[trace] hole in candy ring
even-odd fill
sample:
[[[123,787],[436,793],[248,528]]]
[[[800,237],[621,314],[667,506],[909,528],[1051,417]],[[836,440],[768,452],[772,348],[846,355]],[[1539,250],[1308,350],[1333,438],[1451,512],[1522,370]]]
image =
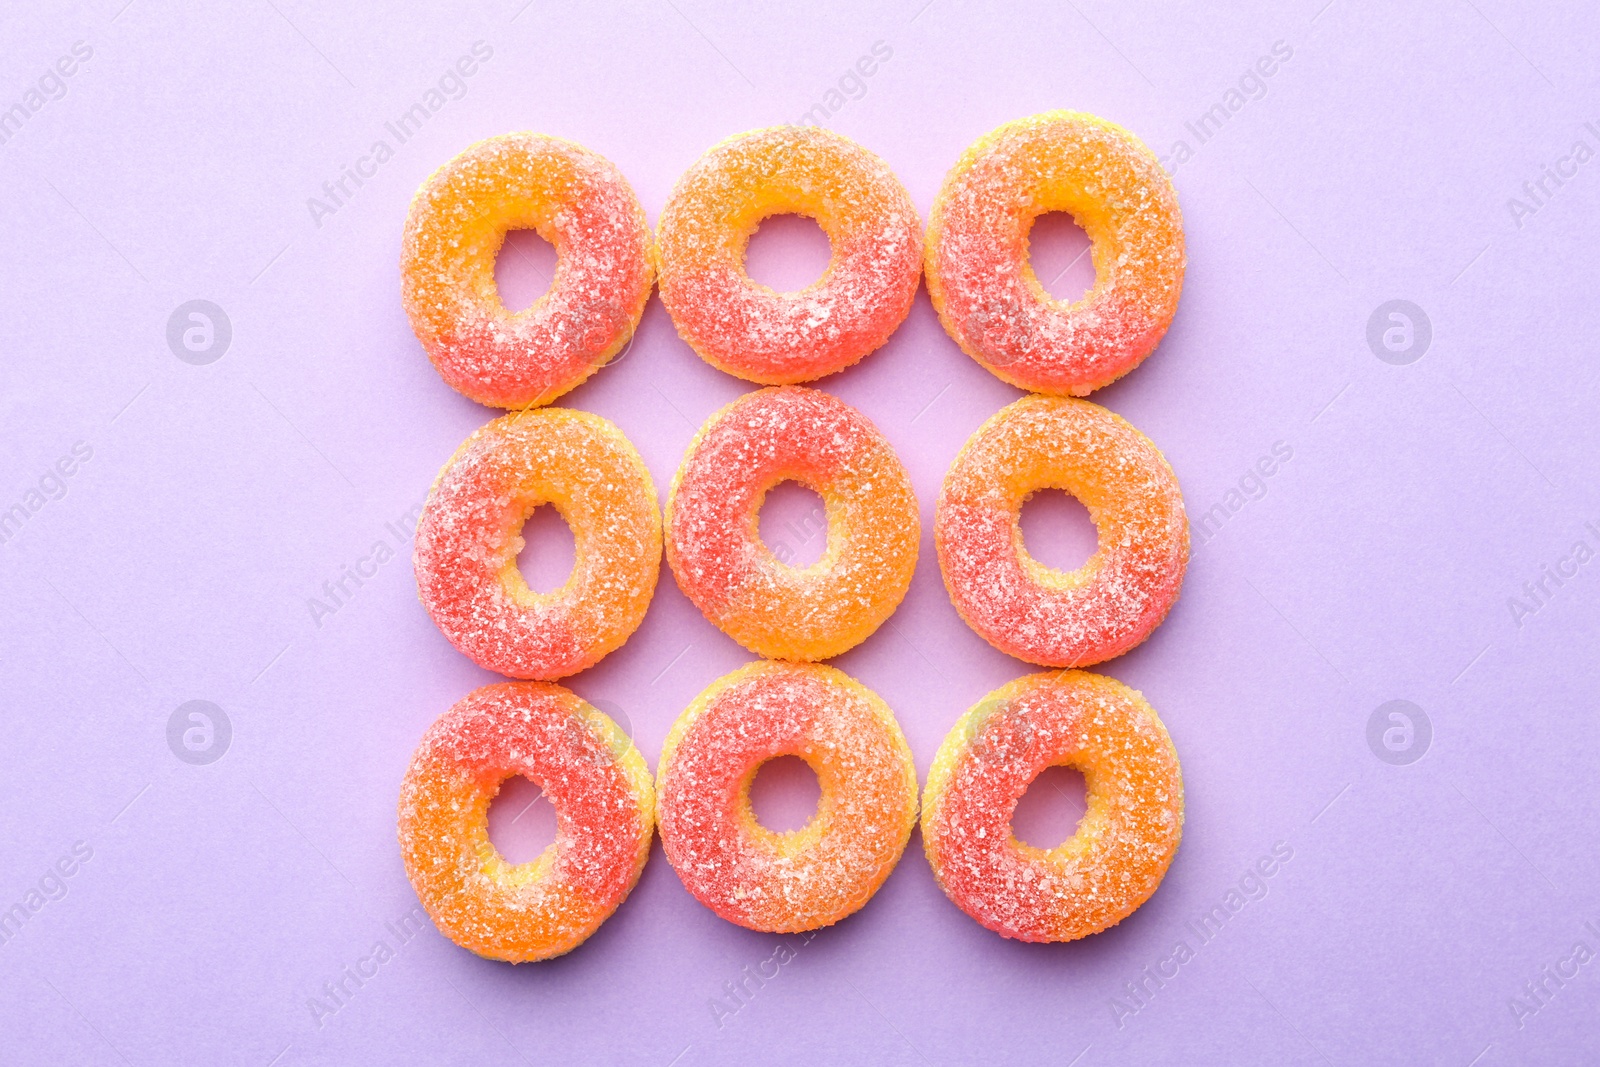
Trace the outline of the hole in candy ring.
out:
[[[826,552],[828,541],[828,523],[825,503],[822,497],[807,485],[786,479],[770,489],[762,500],[758,516],[758,529],[761,540],[781,563],[799,569],[810,567],[819,561]]]
[[[757,769],[751,783],[749,792],[751,808],[758,822],[765,828],[775,833],[783,833],[801,830],[815,818],[821,795],[820,782],[815,772],[806,761],[797,756],[785,755],[764,762]]]
[[[764,219],[749,239],[746,249],[746,272],[751,279],[781,293],[796,293],[819,281],[831,262],[832,250],[828,235],[813,218],[796,214],[778,214]]]
[[[507,863],[520,864],[535,861],[557,838],[557,819],[555,807],[537,784],[520,775],[514,775],[503,782],[488,811],[488,833],[490,841]]]
[[[1068,766],[1052,766],[1044,769],[1030,784],[1017,804],[1012,817],[1012,833],[1024,843],[1043,850],[1056,848],[1074,836],[1087,809],[1087,784],[1081,772]]]
[[[1028,234],[1030,263],[1043,288],[1056,300],[1074,302],[1082,299],[1093,286],[1096,278],[1090,240],[1087,234],[1070,213],[1061,211],[1043,213],[1035,219]]]
[[[1030,496],[1022,505],[1019,518],[1025,549],[1034,560],[1047,567],[1066,572],[1074,571],[1083,566],[1098,550],[1098,531],[1086,508],[1074,497],[1060,489],[1043,489]]]
[[[576,562],[575,538],[572,531],[559,511],[554,506],[540,505],[531,512],[521,531],[524,545],[517,557],[517,564],[530,590],[539,593],[552,593],[562,588],[570,578]]]
[[[558,258],[555,247],[532,229],[513,229],[507,233],[495,262],[494,277],[500,301],[507,310],[514,313],[526,310],[548,291],[552,285]]]

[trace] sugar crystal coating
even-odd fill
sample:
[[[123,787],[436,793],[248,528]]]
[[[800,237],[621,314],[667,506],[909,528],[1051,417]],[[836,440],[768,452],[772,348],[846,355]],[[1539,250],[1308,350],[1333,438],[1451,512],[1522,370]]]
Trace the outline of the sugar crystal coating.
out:
[[[828,394],[800,386],[763,389],[744,395],[712,416],[693,440],[671,487],[665,520],[667,558],[679,586],[712,622],[753,652],[772,658],[811,661],[838,655],[867,638],[896,609],[907,590],[918,554],[920,521],[909,477],[890,444],[864,415]],[[766,492],[783,480],[795,480],[815,490],[826,503],[828,534],[827,550],[818,562],[802,570],[780,561],[759,537],[758,514]]]
[[[830,925],[859,910],[876,892],[900,858],[916,820],[917,778],[909,747],[890,709],[877,695],[838,670],[820,665],[756,661],[719,679],[699,695],[668,732],[658,771],[656,815],[667,857],[694,897],[725,919],[754,930],[796,933]],[[750,808],[749,786],[761,764],[782,755],[798,756],[813,768],[822,787],[816,816],[801,830],[778,834],[760,825]]]
[[[441,932],[459,945],[485,957],[514,963],[545,959],[570,951],[591,935],[629,894],[647,861],[653,832],[654,790],[648,769],[633,742],[607,716],[561,686],[536,681],[485,686],[468,695],[431,725],[415,751],[401,787],[398,830],[405,867],[416,894]],[[510,865],[488,840],[488,807],[506,779],[521,774],[540,786],[557,811],[557,838],[537,859]]]
[[[992,692],[959,720],[938,751],[924,791],[922,822],[924,849],[940,886],[952,901],[984,926],[1007,937],[1033,942],[1070,941],[1104,930],[1132,914],[1157,889],[1178,847],[1184,813],[1181,768],[1166,728],[1140,694],[1111,678],[1079,670],[1029,675]],[[1051,765],[1080,769],[1087,784],[1087,809],[1074,835],[1058,847],[1043,850],[1018,841],[1010,825],[1018,802],[1035,776]]]
[[[474,433],[450,459],[432,489],[417,529],[414,562],[421,601],[448,640],[482,667],[518,678],[555,679],[585,669],[625,642],[642,621],[657,583],[661,554],[661,527],[654,485],[638,452],[616,426],[598,415],[559,407],[505,414]],[[552,594],[531,591],[517,566],[522,527],[535,506],[554,505],[573,532],[577,558],[568,581]]]
[[[1000,410],[973,434],[949,469],[936,510],[935,545],[947,590],[961,617],[997,649],[1030,662],[1057,667],[1086,667],[1124,653],[1144,640],[1166,616],[1178,596],[1189,553],[1188,524],[1175,474],[1152,442],[1126,421],[1090,401],[1029,395]],[[1025,550],[1019,523],[1020,508],[1032,493],[1047,488],[1063,489],[1084,504],[1098,531],[1098,551],[1080,568],[1066,573],[1037,562]]]
[[[884,344],[909,312],[921,272],[922,226],[908,193],[882,160],[845,137],[814,127],[784,126],[753,131],[727,140],[710,149],[678,182],[659,220],[660,295],[681,337],[707,362],[738,377],[764,384],[789,384],[813,380],[851,365]],[[744,267],[748,240],[764,218],[789,212],[814,218],[829,236],[833,257],[822,279],[798,292],[783,294],[750,279]]]
[[[490,406],[517,409],[545,405],[582,382],[626,347],[644,310],[654,275],[651,236],[642,207],[620,172],[608,160],[569,141],[531,133],[513,133],[487,139],[468,148],[431,175],[415,196],[405,226],[402,255],[402,300],[415,334],[446,382],[469,398]],[[492,271],[508,230],[530,228],[557,248],[558,262],[550,289],[527,309],[511,313],[500,300]]]
[[[1186,264],[1182,223],[1175,190],[1154,154],[1126,129],[1082,112],[1054,111],[1007,123],[974,142],[949,173],[936,199],[927,233],[925,271],[929,293],[947,331],[970,356],[1002,379],[1027,390],[1055,395],[1085,395],[1127,373],[1154,349],[1174,317]],[[1090,237],[1096,280],[1089,292],[1077,302],[1058,301],[1045,290],[1029,262],[1029,233],[1040,214],[1068,211]]]

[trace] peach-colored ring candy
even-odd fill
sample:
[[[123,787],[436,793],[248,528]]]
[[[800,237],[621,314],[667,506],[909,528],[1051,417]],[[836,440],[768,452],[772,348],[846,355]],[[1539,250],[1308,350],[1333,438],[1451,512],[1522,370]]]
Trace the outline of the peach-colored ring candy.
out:
[[[836,656],[867,638],[895,610],[907,591],[917,558],[920,524],[909,478],[890,444],[864,415],[830,395],[792,385],[747,393],[712,416],[693,440],[672,485],[666,512],[666,555],[679,586],[710,620],[747,648],[769,658],[812,661]],[[815,490],[826,503],[828,540],[820,561],[802,569],[781,562],[760,538],[757,516],[766,493],[779,482],[792,479]]]
[[[414,332],[446,383],[470,398],[490,406],[515,409],[544,405],[575,387],[627,347],[642,314],[652,283],[651,235],[641,206],[621,173],[606,159],[574,143],[532,132],[497,136],[473,145],[435,172],[417,192],[405,225],[401,266],[403,303]],[[495,260],[509,229],[532,229],[554,246],[559,257],[550,289],[527,309],[511,313],[500,300],[494,277]]]
[[[1161,882],[1179,844],[1184,809],[1181,769],[1167,730],[1141,694],[1108,677],[1079,671],[1029,675],[992,692],[959,720],[938,751],[925,787],[922,820],[924,847],[938,883],[953,902],[986,927],[1010,938],[1036,942],[1071,941],[1104,930],[1130,915],[1152,895]],[[1074,835],[1058,847],[1043,850],[1018,841],[1010,825],[1017,803],[1037,775],[1052,765],[1080,769],[1087,785],[1087,809]]]
[[[624,643],[644,618],[657,581],[661,552],[660,520],[653,481],[637,451],[616,426],[598,415],[570,409],[545,408],[501,416],[473,434],[444,467],[425,505],[415,540],[415,567],[421,601],[449,641],[480,666],[514,677],[550,680],[581,671]],[[577,552],[573,570],[565,585],[551,594],[531,591],[517,566],[517,556],[525,544],[520,531],[533,509],[545,502],[556,507],[572,531]]]
[[[1030,662],[1057,667],[1087,666],[1121,654],[1140,643],[1163,620],[1177,598],[1188,558],[1189,527],[1175,475],[1155,445],[1129,423],[1102,407],[1084,400],[1031,396],[1016,401],[993,416],[967,441],[947,474],[936,512],[936,548],[947,590],[961,617],[997,649]],[[1067,573],[1044,565],[1026,553],[1018,523],[1020,507],[1032,493],[1046,488],[1062,489],[1083,503],[1098,531],[1098,550],[1082,567]]]
[[[724,676],[699,695],[669,731],[658,768],[657,817],[666,856],[692,894],[725,920],[762,932],[800,932],[830,925],[859,910],[876,892],[900,858],[916,820],[917,779],[911,753],[891,711],[877,695],[838,670],[820,665],[757,661]],[[816,815],[804,828],[784,833],[769,831],[756,820],[749,802],[750,784],[762,763],[783,755],[797,756],[810,764],[822,786]]]
[[[1186,264],[1182,223],[1175,190],[1154,154],[1129,132],[1104,120],[1078,112],[1054,111],[1007,123],[979,139],[963,154],[938,193],[928,227],[925,270],[929,294],[946,330],[968,355],[1004,380],[1027,390],[1055,395],[1085,395],[1127,373],[1154,349],[1174,317]],[[1029,234],[1037,217],[1056,210],[1070,213],[1089,236],[1096,279],[1088,294],[1076,302],[1058,301],[1045,290],[1029,261]]]
[[[524,682],[491,685],[475,690],[438,719],[423,736],[403,781],[399,803],[399,837],[408,878],[433,921],[453,942],[482,956],[515,963],[546,959],[570,951],[591,935],[628,896],[647,861],[653,832],[654,791],[648,768],[630,739],[607,716],[557,684]],[[557,811],[557,838],[538,858],[523,864],[509,864],[488,839],[487,809],[506,779],[521,774],[540,786]]]
[[[661,298],[682,338],[708,363],[738,377],[764,384],[791,384],[813,380],[848,367],[885,343],[909,312],[921,272],[921,222],[907,192],[882,160],[843,136],[813,127],[785,126],[759,130],[733,137],[712,148],[680,179],[659,219],[658,238]],[[744,265],[749,238],[764,218],[788,213],[810,216],[823,228],[833,248],[830,265],[820,280],[797,292],[783,294],[750,279]]]

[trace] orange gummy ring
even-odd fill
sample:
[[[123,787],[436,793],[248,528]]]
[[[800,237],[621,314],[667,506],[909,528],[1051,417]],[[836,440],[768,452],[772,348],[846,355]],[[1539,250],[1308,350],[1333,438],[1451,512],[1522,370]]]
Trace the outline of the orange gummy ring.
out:
[[[860,909],[876,892],[900,858],[916,820],[917,778],[910,750],[890,709],[876,694],[840,671],[820,665],[757,661],[724,676],[702,692],[675,723],[664,744],[657,778],[657,819],[666,856],[694,897],[728,921],[763,932],[801,932],[833,924]],[[822,784],[816,816],[801,830],[777,834],[760,825],[750,808],[749,786],[762,763],[787,754],[807,761]]]
[[[918,554],[920,523],[910,479],[888,441],[864,415],[828,394],[792,385],[747,393],[712,416],[696,435],[672,484],[665,518],[667,558],[680,588],[714,624],[751,651],[770,658],[812,661],[836,656],[866,639],[894,612],[908,589]],[[823,558],[803,570],[781,562],[759,537],[758,514],[766,492],[789,478],[808,486],[825,499],[829,540]]]
[[[474,691],[443,715],[425,733],[406,772],[399,799],[399,838],[407,874],[420,900],[438,928],[455,943],[484,957],[516,963],[545,959],[571,951],[591,935],[631,892],[647,860],[653,832],[654,791],[648,768],[633,742],[604,714],[558,684],[525,682],[490,685]],[[506,779],[523,774],[542,788],[557,810],[557,838],[537,859],[510,865],[488,840],[488,807]]]
[[[1155,348],[1175,315],[1185,267],[1184,239],[1176,192],[1156,156],[1131,133],[1105,120],[1079,112],[1054,111],[1007,123],[979,139],[963,154],[938,193],[928,227],[925,270],[929,294],[947,332],[969,356],[1002,379],[1027,390],[1054,395],[1085,395],[1129,372]],[[1069,212],[1090,237],[1096,280],[1089,292],[1077,302],[1056,301],[1044,288],[1029,262],[1029,234],[1036,218],[1051,211]]]
[[[493,137],[473,145],[435,172],[415,195],[405,226],[401,264],[403,304],[416,335],[446,383],[471,399],[490,406],[515,409],[544,405],[580,384],[627,346],[641,317],[652,285],[651,236],[642,207],[620,172],[608,160],[571,142],[531,132]],[[550,290],[523,311],[509,312],[500,300],[493,272],[496,257],[509,229],[531,228],[556,248],[558,261]]]
[[[885,343],[909,312],[922,266],[921,222],[908,193],[882,160],[845,137],[816,127],[784,126],[754,131],[725,140],[708,151],[678,182],[658,222],[660,296],[681,337],[708,363],[736,376],[762,384],[791,384],[813,380],[848,367]],[[813,218],[827,234],[833,251],[830,265],[820,280],[796,293],[781,293],[752,280],[745,271],[745,254],[750,236],[764,218],[789,212]]]
[[[1110,659],[1141,643],[1167,615],[1178,596],[1188,558],[1189,528],[1175,475],[1156,446],[1125,420],[1090,401],[1029,395],[990,417],[966,443],[948,471],[936,510],[935,544],[946,588],[957,611],[974,630],[1002,652],[1043,666],[1080,667]],[[1033,492],[1048,488],[1065,490],[1085,506],[1098,531],[1098,551],[1081,567],[1068,573],[1045,566],[1026,553],[1019,525],[1020,507]]]
[[[923,800],[922,828],[925,850],[939,886],[954,903],[984,926],[1009,938],[1037,942],[1071,941],[1104,930],[1132,914],[1159,886],[1179,844],[1183,817],[1183,785],[1178,758],[1166,729],[1141,694],[1108,677],[1078,670],[1030,675],[995,690],[964,715],[943,742],[930,769]],[[1041,849],[1019,842],[1009,825],[1018,802],[1035,776],[1051,765],[1080,769],[1087,783],[1087,810],[1073,836],[1056,848]]]
[[[482,667],[515,677],[551,680],[585,669],[625,642],[642,621],[657,583],[661,553],[661,527],[654,484],[636,449],[616,426],[598,415],[564,408],[546,408],[504,415],[475,432],[450,459],[431,490],[418,526],[414,554],[419,596],[434,621],[453,645]],[[535,507],[551,503],[571,527],[576,549],[574,568],[565,585],[550,594],[531,591],[518,568],[517,556],[524,546],[521,529]]]

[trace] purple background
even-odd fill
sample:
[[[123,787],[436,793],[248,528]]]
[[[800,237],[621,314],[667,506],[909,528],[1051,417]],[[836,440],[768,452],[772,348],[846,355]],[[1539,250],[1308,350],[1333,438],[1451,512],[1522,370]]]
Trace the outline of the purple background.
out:
[[[1569,554],[1600,549],[1594,338],[1600,86],[1590,5],[1348,0],[1132,8],[1104,0],[992,10],[948,0],[765,11],[704,0],[651,0],[604,14],[521,0],[419,5],[402,17],[281,0],[216,4],[100,0],[82,5],[11,5],[1,20],[0,109],[12,105],[81,40],[93,52],[0,148],[2,508],[42,503],[0,548],[7,749],[0,781],[0,904],[28,914],[0,950],[1,1059],[34,1063],[640,1062],[1107,1063],[1579,1063],[1599,1058],[1600,958],[1530,1000],[1524,985],[1600,942],[1594,680],[1600,564]],[[489,676],[451,649],[420,608],[404,554],[317,626],[307,602],[412,509],[457,443],[492,415],[443,386],[412,337],[398,302],[397,245],[408,198],[428,172],[480,137],[527,128],[575,139],[618,163],[654,221],[673,182],[706,148],[731,133],[811,115],[884,156],[924,211],[963,147],[1004,120],[1063,106],[1121,122],[1175,164],[1189,244],[1189,272],[1176,324],[1145,366],[1093,398],[1130,419],[1168,454],[1195,520],[1220,503],[1221,529],[1197,539],[1181,602],[1145,646],[1100,669],[1144,691],[1170,728],[1186,771],[1187,833],[1163,887],[1115,930],[1069,946],[1027,946],[998,939],[949,904],[933,883],[918,839],[867,909],[805,944],[741,1004],[724,990],[772,957],[780,939],[728,925],[692,900],[657,850],[632,898],[583,948],[556,962],[514,968],[477,959],[426,928],[403,944],[390,928],[417,908],[393,838],[395,794],[410,751],[429,722]],[[1031,667],[996,653],[957,619],[932,555],[931,510],[947,463],[982,420],[1019,395],[967,359],[944,335],[924,294],[887,348],[821,386],[867,412],[901,452],[924,508],[923,559],[903,608],[874,638],[836,661],[896,709],[922,771],[963,709]],[[699,362],[652,299],[632,352],[561,402],[613,418],[635,442],[663,491],[698,424],[748,386]],[[670,722],[701,688],[750,657],[699,616],[665,574],[646,622],[625,647],[569,685],[622,712],[652,766]],[[223,358],[201,367],[175,359],[164,332],[172,311],[195,297],[217,302],[233,326]],[[196,698],[226,710],[232,746],[211,765],[182,763],[167,746],[168,716]],[[1368,346],[1368,317],[1396,297],[1423,308],[1433,339],[1420,361],[1392,366]],[[1390,699],[1414,701],[1433,727],[1423,759],[1393,766],[1368,745],[1368,718]],[[384,130],[478,41],[493,53],[403,146]],[[1293,856],[1202,946],[1190,927],[1281,841]],[[394,154],[319,226],[306,203],[382,136]],[[397,951],[331,1015],[309,1005],[383,939]],[[769,271],[802,270],[817,251],[794,229],[758,246]],[[1182,939],[1193,956],[1137,1001],[1126,991]],[[1278,441],[1293,455],[1247,499],[1240,483]],[[1220,102],[1229,118],[1203,145],[1187,126]],[[1258,82],[1243,76],[1280,41],[1293,55]],[[59,484],[46,475],[80,441],[93,453]],[[866,78],[846,75],[877,43],[892,54]],[[1564,559],[1577,576],[1523,590]],[[1068,263],[1070,240],[1040,251]]]

